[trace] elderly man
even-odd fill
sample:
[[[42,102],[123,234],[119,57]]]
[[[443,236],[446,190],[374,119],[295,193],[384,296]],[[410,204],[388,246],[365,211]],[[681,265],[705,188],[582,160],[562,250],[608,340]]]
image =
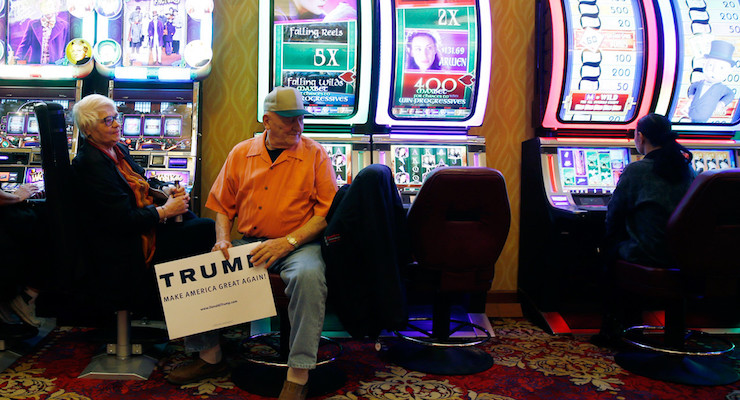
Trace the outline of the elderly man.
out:
[[[315,368],[319,341],[324,315],[327,290],[324,273],[325,267],[318,239],[326,224],[325,218],[337,189],[331,161],[323,147],[313,140],[302,136],[304,111],[301,93],[294,88],[276,87],[264,100],[264,134],[239,143],[232,150],[211,189],[206,206],[216,212],[216,242],[212,250],[221,250],[228,259],[228,247],[258,241],[262,242],[252,253],[254,264],[265,264],[271,272],[279,272],[287,286],[286,293],[290,298],[289,317],[292,329],[287,377],[280,395],[281,400],[305,398],[309,370]],[[199,351],[199,358],[193,363],[176,369],[167,377],[171,383],[182,384],[225,373],[226,368],[218,341],[218,333],[214,331],[186,338],[185,344],[188,351]],[[231,242],[230,237],[235,217],[239,217],[237,228],[244,238]]]

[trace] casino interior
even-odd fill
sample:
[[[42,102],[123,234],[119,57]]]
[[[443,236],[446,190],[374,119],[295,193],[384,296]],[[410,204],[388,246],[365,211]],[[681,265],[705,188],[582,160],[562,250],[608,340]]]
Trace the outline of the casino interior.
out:
[[[576,337],[585,343],[601,329],[605,290],[603,242],[607,207],[620,175],[629,164],[642,159],[633,140],[638,119],[653,112],[670,118],[679,143],[692,151],[697,177],[666,232],[682,261],[670,270],[617,261],[610,283],[618,287],[619,297],[639,305],[642,320],[625,330],[614,360],[628,374],[689,386],[726,386],[739,391],[740,369],[732,340],[740,334],[738,258],[733,251],[740,236],[740,111],[740,1],[700,0],[326,0],[322,15],[289,15],[296,7],[281,8],[279,0],[121,0],[117,1],[45,0],[68,31],[59,61],[49,61],[49,38],[38,61],[29,42],[36,18],[47,18],[28,0],[0,0],[0,115],[0,184],[8,195],[30,183],[42,192],[13,206],[35,213],[34,226],[23,229],[4,212],[0,224],[4,276],[17,276],[9,270],[27,266],[31,257],[45,260],[51,278],[35,299],[38,328],[0,305],[0,376],[54,343],[48,339],[61,330],[88,329],[102,345],[84,370],[70,372],[80,379],[147,380],[163,363],[143,353],[168,342],[168,299],[150,315],[120,310],[85,310],[68,288],[90,263],[77,261],[86,231],[68,238],[77,200],[69,196],[67,170],[83,139],[72,121],[72,106],[91,92],[113,98],[121,118],[121,141],[149,178],[184,186],[190,195],[190,209],[199,216],[216,220],[218,214],[204,205],[231,149],[242,141],[263,134],[264,97],[277,85],[299,88],[308,111],[303,134],[321,144],[329,156],[339,185],[351,185],[361,171],[380,165],[390,173],[409,235],[399,242],[411,249],[415,274],[406,275],[407,264],[389,272],[408,286],[396,306],[386,304],[393,295],[366,288],[380,309],[401,309],[430,333],[381,325],[370,337],[377,349],[405,368],[442,376],[483,373],[495,364],[480,348],[497,337],[500,321],[526,321],[551,338]],[[360,307],[357,293],[346,293],[355,303],[328,310],[321,344],[330,348],[326,366],[346,355],[358,316],[341,315],[343,309]],[[240,320],[254,340],[289,332],[284,283],[269,274],[278,317]],[[704,81],[726,90],[710,117],[700,118],[691,110]],[[260,396],[277,397],[277,392],[252,390],[261,384],[234,371],[231,378],[238,387]],[[317,374],[316,381],[333,388],[309,396],[325,395],[338,389],[330,377]],[[3,286],[2,300],[11,305],[17,296],[14,284]],[[430,286],[416,274],[434,276],[431,298],[418,294]],[[275,367],[269,362],[249,362],[252,372]],[[76,63],[74,44],[89,52]],[[19,245],[15,234],[24,231],[29,239]],[[385,348],[393,340],[413,347]],[[715,78],[710,68],[728,64]],[[377,258],[356,253],[357,260]],[[135,396],[148,397],[145,386]],[[322,236],[328,248],[332,236]]]

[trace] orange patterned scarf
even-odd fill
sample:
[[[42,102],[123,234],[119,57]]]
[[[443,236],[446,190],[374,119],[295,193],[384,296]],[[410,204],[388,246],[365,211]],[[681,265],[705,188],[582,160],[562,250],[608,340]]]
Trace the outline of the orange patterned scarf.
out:
[[[132,167],[125,160],[122,151],[116,146],[114,148],[117,158],[115,162],[119,171],[126,180],[135,195],[136,203],[137,207],[141,208],[154,204],[153,199],[149,194],[150,187],[146,179],[134,171]],[[147,232],[141,234],[143,250],[146,263],[150,266],[155,250],[155,228],[153,227]]]

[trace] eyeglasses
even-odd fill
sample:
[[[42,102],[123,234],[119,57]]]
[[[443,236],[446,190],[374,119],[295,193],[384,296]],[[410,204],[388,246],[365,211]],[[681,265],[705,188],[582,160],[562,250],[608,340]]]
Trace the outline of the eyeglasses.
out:
[[[120,126],[121,122],[121,118],[120,114],[115,114],[115,115],[104,117],[106,118],[101,119],[101,120],[106,126],[110,127],[113,123],[114,120],[119,123]]]

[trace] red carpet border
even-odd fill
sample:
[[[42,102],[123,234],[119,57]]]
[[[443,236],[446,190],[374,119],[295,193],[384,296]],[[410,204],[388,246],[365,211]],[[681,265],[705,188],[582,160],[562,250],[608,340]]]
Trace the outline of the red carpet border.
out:
[[[583,338],[550,336],[523,319],[492,320],[496,337],[483,347],[494,356],[495,364],[489,371],[467,376],[438,376],[407,370],[391,364],[385,364],[371,342],[353,341],[342,342],[346,350],[336,365],[347,374],[347,383],[342,389],[321,398],[335,400],[383,399],[392,400],[448,400],[605,399],[740,400],[740,383],[716,387],[695,387],[655,381],[630,374],[614,364],[612,352],[587,343]],[[147,381],[117,381],[76,379],[91,359],[100,350],[100,346],[85,340],[89,330],[61,327],[52,332],[33,354],[23,357],[0,375],[0,399],[75,400],[136,399],[263,399],[239,389],[227,377],[212,379],[178,387],[167,383],[164,377],[172,368],[190,358],[182,352],[181,342],[173,341],[161,351],[161,362]],[[231,330],[225,338],[236,344],[245,332]]]

